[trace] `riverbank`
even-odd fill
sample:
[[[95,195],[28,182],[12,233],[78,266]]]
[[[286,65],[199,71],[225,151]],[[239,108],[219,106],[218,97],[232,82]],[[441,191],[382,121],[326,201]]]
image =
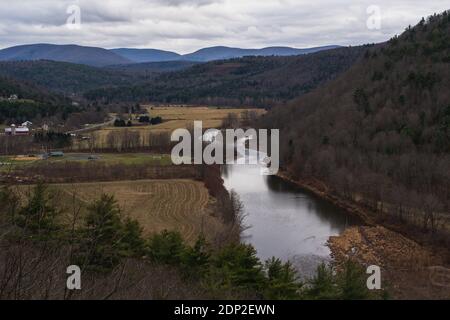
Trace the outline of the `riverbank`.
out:
[[[450,299],[450,269],[444,268],[444,259],[418,243],[382,226],[363,226],[348,228],[342,235],[335,237],[330,237],[328,244],[332,253],[332,257],[338,268],[345,261],[349,259],[356,261],[365,267],[375,265],[381,267],[382,287],[388,293],[389,297],[397,299]],[[436,274],[439,270],[442,274]]]
[[[370,226],[376,225],[375,219],[368,213],[367,209],[363,208],[357,204],[352,201],[345,200],[331,193],[325,184],[317,180],[312,179],[308,180],[297,180],[293,179],[285,172],[279,172],[278,175],[279,177],[313,193],[314,194],[340,208],[343,209],[351,215],[361,220],[363,224]]]
[[[450,259],[447,245],[436,240],[431,240],[428,235],[420,234],[416,229],[404,224],[398,224],[386,219],[381,219],[373,212],[356,202],[340,198],[331,192],[324,183],[314,179],[300,180],[293,179],[285,172],[280,172],[279,177],[313,193],[322,198],[345,210],[351,215],[358,217],[362,222],[362,226],[349,228],[339,236],[329,238],[328,244],[334,262],[337,267],[348,259],[354,259],[363,265],[379,265],[382,269],[382,275],[387,289],[395,299],[450,299],[450,269],[444,268],[449,266]],[[442,266],[445,274],[443,281],[434,283],[430,280],[432,269],[437,266]]]

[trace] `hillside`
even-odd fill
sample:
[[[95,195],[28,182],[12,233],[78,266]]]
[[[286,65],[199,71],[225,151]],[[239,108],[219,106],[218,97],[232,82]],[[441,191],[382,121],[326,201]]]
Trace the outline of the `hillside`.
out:
[[[19,80],[31,82],[36,85],[58,93],[75,94],[81,93],[85,91],[101,87],[125,85],[129,85],[136,81],[136,77],[131,74],[126,74],[121,72],[94,67],[77,64],[44,60],[37,61],[18,61],[0,62],[0,76],[5,76]]]
[[[446,12],[421,21],[415,28],[409,27],[401,36],[391,39],[388,43],[368,49],[361,60],[345,73],[322,88],[302,97],[282,108],[277,108],[268,114],[261,125],[282,129],[282,163],[291,176],[305,181],[312,178],[325,182],[333,191],[345,199],[363,199],[366,205],[384,217],[386,212],[402,221],[414,222],[423,230],[436,231],[450,220],[450,14]]]
[[[236,59],[216,61],[197,65],[178,72],[166,73],[145,84],[117,89],[101,89],[88,92],[85,96],[90,100],[117,101],[153,101],[177,103],[206,103],[220,105],[242,105],[242,104],[266,107],[295,98],[328,81],[347,69],[361,56],[365,49],[360,47],[342,48],[304,55],[288,57],[247,57]]]
[[[64,114],[67,115],[77,109],[71,105],[70,101],[61,96],[49,93],[30,84],[8,78],[0,77],[0,124],[8,124],[16,122],[22,122],[29,120],[33,121],[37,117],[41,118]],[[8,100],[13,95],[17,95],[17,100]]]
[[[108,50],[94,47],[88,47],[73,45],[34,44],[32,45],[27,45],[17,46],[0,50],[0,61],[43,60],[49,60],[96,66],[102,66],[131,63],[132,62]]]
[[[22,81],[26,81],[53,92],[73,95],[71,94],[79,95],[87,91],[101,88],[131,85],[144,82],[154,78],[159,74],[166,72],[177,71],[189,68],[198,63],[183,61],[174,61],[119,65],[110,66],[101,68],[84,65],[46,60],[38,60],[36,61],[12,61],[0,62],[0,75]]]
[[[117,65],[105,67],[104,69],[114,71],[119,71],[126,74],[142,77],[146,77],[153,78],[157,75],[161,73],[179,71],[190,68],[195,65],[199,64],[199,62],[187,61],[164,61],[162,62],[154,62],[136,63],[124,65]]]

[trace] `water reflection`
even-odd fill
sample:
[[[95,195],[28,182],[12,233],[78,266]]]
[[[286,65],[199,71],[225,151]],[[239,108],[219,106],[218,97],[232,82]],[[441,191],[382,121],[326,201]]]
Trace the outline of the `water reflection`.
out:
[[[311,264],[316,266],[318,261],[328,258],[330,253],[326,243],[329,237],[340,234],[347,226],[357,223],[342,210],[310,193],[299,188],[295,185],[274,176],[260,176],[260,167],[252,165],[229,165],[223,167],[223,178],[227,189],[237,191],[244,205],[247,216],[245,222],[250,228],[244,233],[244,241],[251,243],[255,246],[261,259],[265,259],[275,256],[286,260],[303,261],[315,261]]]

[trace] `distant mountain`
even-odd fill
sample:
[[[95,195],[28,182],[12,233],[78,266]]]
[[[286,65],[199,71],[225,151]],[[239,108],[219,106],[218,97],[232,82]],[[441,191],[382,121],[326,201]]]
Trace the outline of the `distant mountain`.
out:
[[[238,58],[246,56],[291,56],[312,53],[336,48],[339,46],[328,46],[305,49],[298,49],[287,47],[269,47],[261,49],[246,49],[219,46],[215,47],[205,48],[192,53],[181,56],[183,60],[197,61],[206,62],[210,61],[227,59]]]
[[[131,62],[131,61],[108,50],[94,47],[87,47],[75,45],[64,45],[42,44],[33,44],[31,45],[22,45],[0,50],[0,61],[40,60],[44,59],[49,60],[82,64],[99,67],[109,65],[126,64]]]
[[[172,52],[154,49],[137,49],[121,48],[116,49],[111,49],[110,51],[115,53],[121,56],[126,59],[135,62],[133,63],[155,62],[159,62],[179,60],[181,56],[179,54]]]
[[[193,53],[183,55],[173,52],[154,49],[141,49],[121,48],[108,50],[102,48],[73,45],[32,44],[12,47],[0,50],[0,61],[15,61],[48,60],[73,63],[99,67],[115,65],[124,65],[132,63],[166,62],[175,61],[182,61],[205,62],[243,57],[246,56],[290,56],[306,54],[335,48],[338,46],[329,46],[305,49],[298,49],[287,47],[271,47],[260,49],[249,49],[233,48],[220,46],[201,49]]]
[[[365,47],[352,47],[350,48],[340,48],[306,55],[283,57],[258,57],[254,56],[201,63],[177,72],[163,73],[145,83],[117,88],[109,88],[94,90],[86,93],[85,97],[92,100],[107,101],[149,101],[173,103],[205,103],[217,105],[250,105],[267,107],[290,100],[308,92],[338,75],[349,68],[365,51]]]
[[[204,48],[190,54],[180,55],[173,52],[151,49],[129,49],[125,48],[117,49],[112,49],[111,51],[122,56],[123,57],[136,63],[149,62],[153,62],[174,61],[179,60],[184,61],[207,62],[211,61],[238,58],[249,56],[292,56],[311,53],[337,48],[339,46],[328,46],[305,49],[299,49],[288,47],[269,47],[261,49],[245,49],[220,46]]]

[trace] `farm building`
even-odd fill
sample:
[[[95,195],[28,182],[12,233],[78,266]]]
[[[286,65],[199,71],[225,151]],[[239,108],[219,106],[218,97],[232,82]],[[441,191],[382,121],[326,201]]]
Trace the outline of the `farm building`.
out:
[[[24,126],[20,126],[16,127],[13,123],[10,127],[4,129],[5,134],[8,135],[16,136],[17,135],[29,135],[30,131],[28,127]]]

